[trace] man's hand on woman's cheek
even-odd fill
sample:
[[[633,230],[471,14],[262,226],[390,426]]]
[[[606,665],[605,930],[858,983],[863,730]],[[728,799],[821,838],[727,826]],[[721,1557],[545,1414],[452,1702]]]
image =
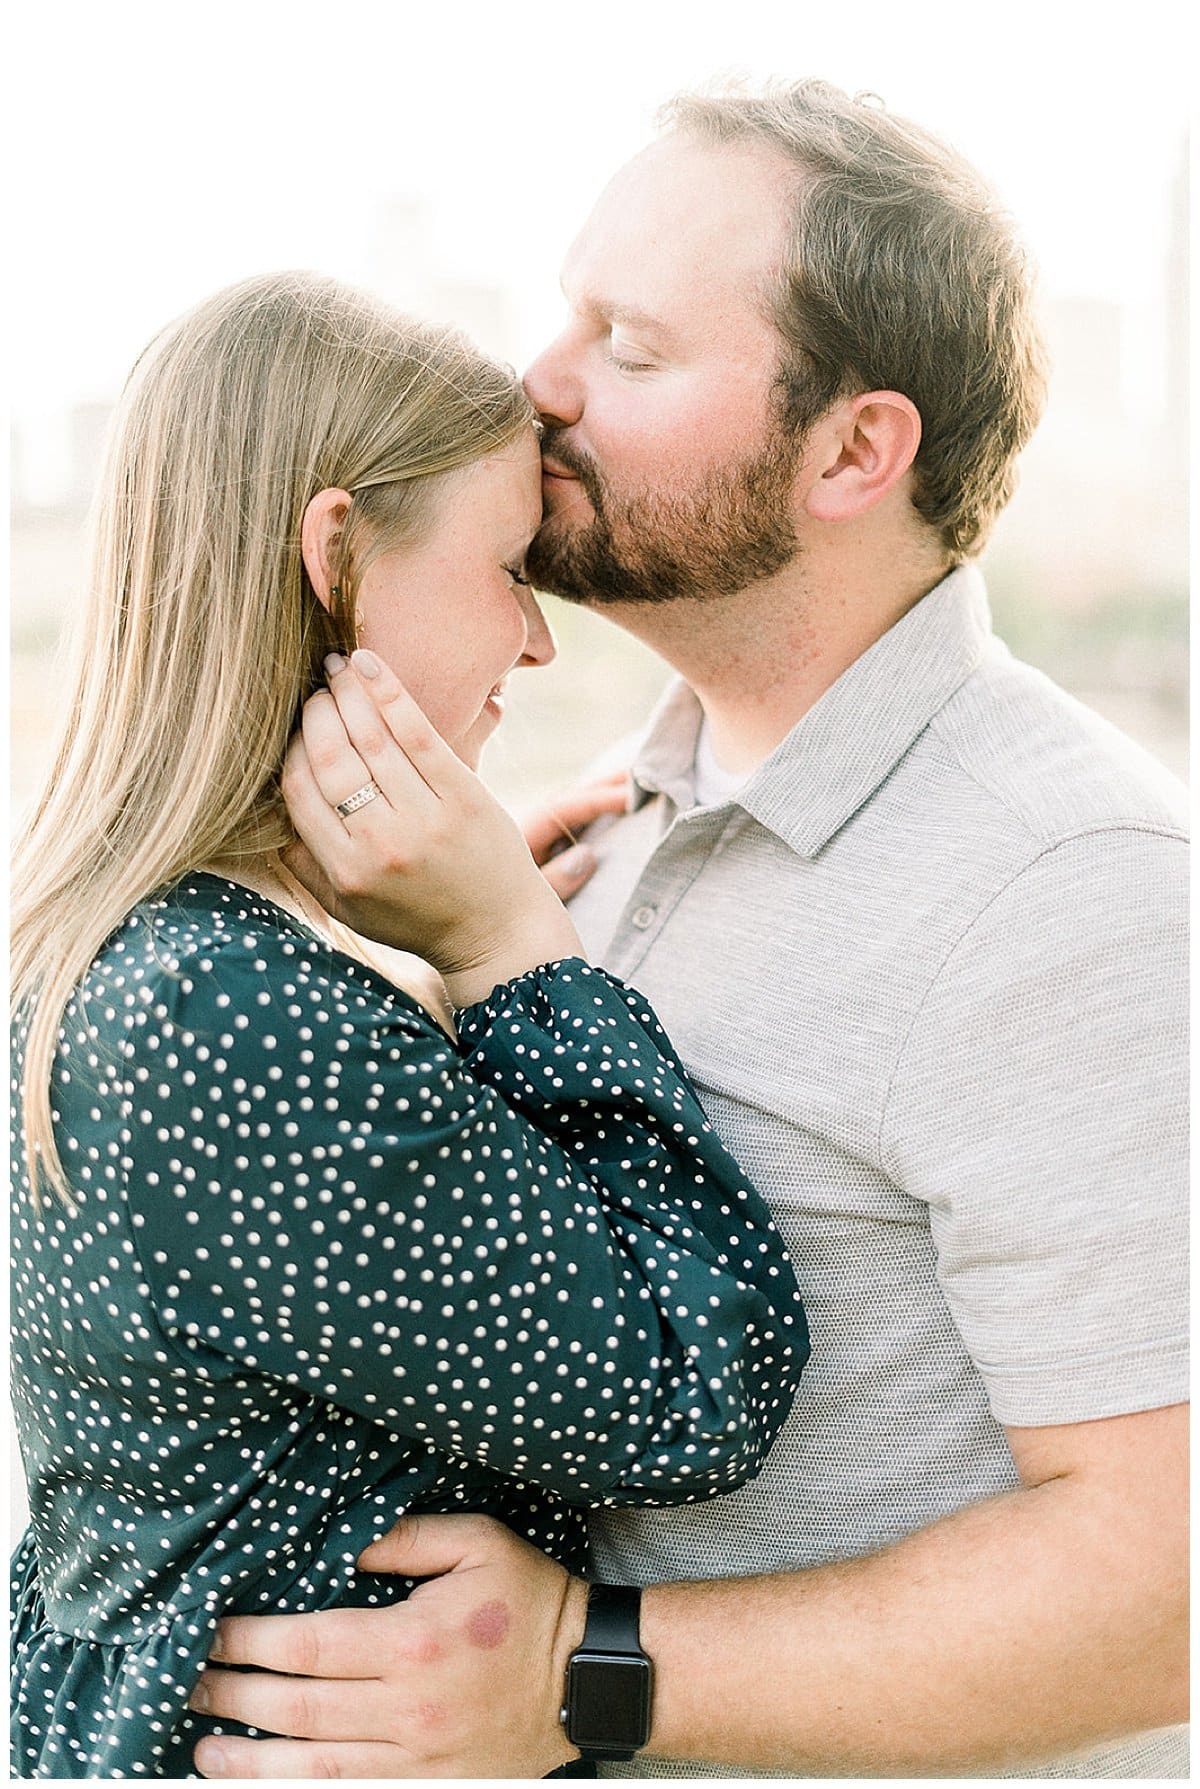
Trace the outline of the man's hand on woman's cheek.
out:
[[[360,1570],[424,1578],[407,1601],[389,1608],[336,1610],[308,1615],[228,1618],[220,1623],[212,1658],[190,1701],[192,1708],[289,1737],[259,1740],[230,1736],[204,1738],[194,1755],[199,1772],[210,1778],[407,1777],[539,1777],[576,1756],[558,1724],[566,1662],[582,1637],[586,1613],[586,1586],[496,1521],[481,1516],[421,1515],[405,1518],[360,1557]],[[221,1665],[254,1666],[254,1672],[222,1670]]]

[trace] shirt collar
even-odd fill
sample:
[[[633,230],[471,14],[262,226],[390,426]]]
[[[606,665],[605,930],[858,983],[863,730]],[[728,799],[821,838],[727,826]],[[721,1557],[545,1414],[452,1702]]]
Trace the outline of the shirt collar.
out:
[[[845,670],[731,800],[804,857],[814,857],[881,784],[937,712],[978,666],[991,632],[985,585],[977,567],[958,566]],[[666,793],[680,811],[694,806],[693,772],[696,741],[703,714],[697,697],[681,679],[670,685],[653,716],[632,772],[635,788],[647,794]]]

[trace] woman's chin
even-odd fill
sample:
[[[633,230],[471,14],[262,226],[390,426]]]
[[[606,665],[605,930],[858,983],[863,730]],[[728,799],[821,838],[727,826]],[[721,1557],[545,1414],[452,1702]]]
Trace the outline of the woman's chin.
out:
[[[473,772],[478,772],[483,751],[494,729],[494,723],[489,724],[485,729],[478,721],[466,735],[453,743],[452,748],[462,763]]]

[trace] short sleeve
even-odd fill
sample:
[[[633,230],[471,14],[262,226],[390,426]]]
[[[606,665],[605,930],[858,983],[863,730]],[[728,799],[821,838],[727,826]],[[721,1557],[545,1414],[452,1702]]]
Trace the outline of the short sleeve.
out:
[[[1016,1426],[1064,1423],[1136,1411],[1186,1400],[1187,849],[1179,837],[1125,828],[1084,834],[1050,848],[996,895],[940,968],[902,1051],[884,1117],[884,1162],[902,1188],[928,1203],[941,1283],[959,1332],[984,1379],[995,1418]]]
[[[808,1346],[794,1275],[764,1205],[715,1137],[645,1003],[578,960],[522,977],[464,1015],[457,1047],[401,994],[335,953],[263,930],[226,943],[167,991],[146,1020],[177,1072],[138,1084],[130,1196],[140,1257],[164,1326],[187,1348],[240,1363],[418,1439],[580,1501],[681,1501],[730,1489],[753,1474],[787,1413]],[[146,1031],[128,1046],[134,1059],[147,1048]]]

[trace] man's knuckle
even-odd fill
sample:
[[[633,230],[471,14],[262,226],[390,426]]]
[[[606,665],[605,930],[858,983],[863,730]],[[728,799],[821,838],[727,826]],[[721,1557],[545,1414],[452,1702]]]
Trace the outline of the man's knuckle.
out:
[[[311,1626],[298,1626],[289,1638],[285,1670],[300,1675],[318,1675],[321,1661],[321,1648],[318,1634]],[[296,1689],[293,1693],[295,1699],[293,1705],[296,1711],[310,1707],[310,1699],[303,1690]]]
[[[444,1647],[436,1633],[429,1629],[417,1629],[409,1634],[406,1649],[409,1662],[418,1665],[430,1665],[439,1662],[444,1656]]]
[[[283,1721],[287,1731],[306,1736],[312,1732],[315,1708],[311,1695],[306,1689],[299,1687],[291,1687],[287,1693],[285,1707],[283,1711]]]

